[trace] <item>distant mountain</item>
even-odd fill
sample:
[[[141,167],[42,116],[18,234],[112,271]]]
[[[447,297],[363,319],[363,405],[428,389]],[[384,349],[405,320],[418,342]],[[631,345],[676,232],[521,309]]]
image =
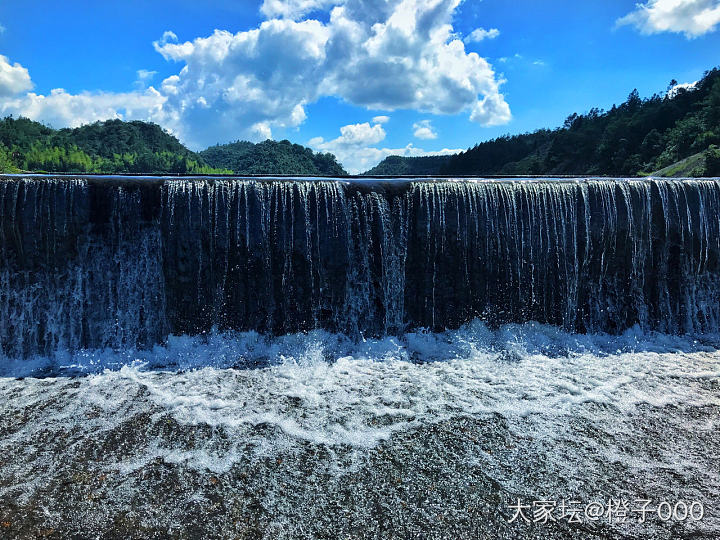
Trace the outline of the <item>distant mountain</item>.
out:
[[[376,166],[364,173],[364,175],[431,175],[438,174],[442,167],[446,165],[452,156],[447,155],[441,156],[406,157],[394,155],[387,157]]]
[[[56,130],[30,119],[8,117],[0,121],[0,172],[34,171],[45,172],[111,173],[142,173],[153,174],[176,173],[209,174],[215,173],[238,174],[284,174],[341,176],[348,175],[332,154],[315,153],[311,149],[285,141],[278,142],[270,140],[258,144],[239,142],[214,146],[199,153],[190,151],[172,135],[156,124],[138,121],[128,122],[113,120],[84,125],[77,128]]]
[[[348,174],[337,161],[334,155],[329,153],[316,153],[311,149],[285,140],[279,141],[268,140],[255,144],[245,141],[239,141],[227,144],[213,146],[199,153],[210,166],[229,169],[238,174],[320,175],[327,176],[344,176]]]
[[[173,136],[155,124],[137,121],[127,122],[112,120],[85,125],[77,128],[56,130],[25,118],[8,117],[0,121],[0,171],[24,171],[106,173],[221,173],[230,171],[209,167],[199,155],[187,149]]]
[[[629,176],[646,175],[652,171],[697,176],[719,175],[715,168],[717,151],[710,145],[720,145],[720,70],[714,68],[692,87],[671,83],[667,91],[642,100],[635,89],[625,102],[606,111],[595,108],[582,115],[574,114],[568,117],[562,126],[553,130],[544,129],[531,133],[502,137],[481,143],[444,161],[430,161],[422,174],[465,175],[548,175],[560,174]],[[391,161],[385,160],[365,174],[403,174],[414,169],[414,159],[394,156]],[[696,154],[696,158],[685,161]]]

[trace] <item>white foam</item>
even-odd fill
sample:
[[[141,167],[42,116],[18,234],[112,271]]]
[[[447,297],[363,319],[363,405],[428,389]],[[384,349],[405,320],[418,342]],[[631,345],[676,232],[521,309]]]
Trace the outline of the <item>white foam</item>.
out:
[[[157,419],[168,416],[183,425],[208,426],[225,430],[232,440],[255,441],[259,448],[267,432],[257,436],[257,426],[271,426],[282,445],[301,440],[328,446],[372,447],[399,431],[460,415],[499,414],[509,419],[554,418],[573,413],[581,404],[594,403],[627,412],[640,405],[720,403],[718,396],[704,389],[702,382],[720,378],[720,352],[691,338],[639,333],[636,328],[620,336],[567,334],[551,327],[536,324],[510,325],[493,332],[477,320],[459,330],[435,334],[423,332],[358,343],[321,331],[269,339],[254,333],[171,337],[167,344],[148,351],[88,351],[66,358],[67,363],[53,368],[93,373],[71,385],[65,377],[19,381],[1,380],[7,408],[26,407],[55,393],[56,402],[46,420],[50,423],[71,422],[83,430],[105,429],[136,412],[149,412]],[[222,462],[225,457],[190,457],[170,452],[164,458],[205,464]],[[249,369],[227,369],[262,361],[264,367]],[[22,369],[6,362],[5,372]]]
[[[90,351],[70,357],[71,372],[91,372],[86,377],[0,378],[0,418],[27,417],[18,429],[0,437],[0,455],[16,455],[2,467],[7,486],[0,493],[28,498],[45,484],[36,471],[54,471],[58,457],[44,447],[49,434],[61,442],[62,452],[72,455],[86,444],[123,435],[125,429],[141,430],[147,438],[133,443],[131,456],[103,456],[102,468],[111,474],[132,475],[157,460],[215,474],[229,472],[235,465],[297,452],[309,444],[327,451],[326,467],[330,474],[344,474],[364,465],[369,451],[398,434],[456,418],[485,419],[501,418],[510,433],[531,445],[562,445],[563,453],[551,458],[551,464],[565,479],[573,478],[586,451],[633,469],[690,471],[709,485],[720,485],[717,472],[708,471],[701,455],[685,455],[680,461],[671,444],[651,458],[607,444],[617,437],[635,440],[633,419],[647,407],[719,407],[720,355],[712,340],[642,333],[634,329],[621,336],[566,334],[552,327],[534,324],[512,325],[493,331],[477,321],[458,330],[438,334],[424,333],[355,343],[342,336],[320,332],[269,339],[255,334],[215,334],[203,337],[171,337],[166,346],[135,352]],[[520,483],[499,451],[467,456],[471,465],[480,466],[505,486]],[[679,413],[696,433],[711,433],[718,422],[698,421]],[[263,367],[242,369],[226,367],[261,362]],[[600,434],[598,439],[582,434],[583,425]],[[566,444],[576,440],[577,450]]]

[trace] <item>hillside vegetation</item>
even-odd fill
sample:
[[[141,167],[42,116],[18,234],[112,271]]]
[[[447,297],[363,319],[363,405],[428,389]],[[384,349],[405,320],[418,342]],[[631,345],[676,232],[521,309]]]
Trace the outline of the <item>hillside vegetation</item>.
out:
[[[646,174],[668,168],[696,154],[702,154],[694,166],[686,171],[694,176],[711,176],[719,173],[714,172],[714,154],[711,145],[720,145],[720,70],[712,69],[692,88],[677,87],[673,80],[667,91],[642,99],[634,89],[625,102],[606,111],[595,108],[584,114],[571,114],[560,128],[552,130],[545,129],[530,133],[502,137],[481,143],[452,157],[427,174],[468,175],[539,175],[568,174],[625,176]],[[384,174],[402,174],[413,158],[394,157],[388,158],[373,170],[382,170]]]
[[[366,175],[433,175],[438,173],[448,162],[452,158],[448,154],[441,156],[404,157],[398,156],[389,156],[382,161],[376,166],[364,173]]]
[[[652,176],[665,177],[685,177],[702,176],[705,171],[705,161],[706,152],[699,152],[661,169],[651,173]]]
[[[196,174],[269,174],[330,175],[339,176],[347,174],[332,154],[318,154],[308,148],[285,141],[276,142],[270,140],[257,144],[241,142],[212,147],[200,153],[192,152],[180,143],[178,139],[156,124],[138,121],[127,122],[112,120],[85,125],[77,128],[56,130],[28,119],[8,117],[0,121],[0,172],[32,171],[37,172],[118,173],[171,174],[185,173]]]
[[[201,152],[200,156],[211,166],[229,169],[239,174],[317,175],[326,176],[346,176],[346,172],[332,153],[316,153],[311,149],[285,140],[279,141],[268,140],[255,144],[245,141],[239,141],[227,144],[213,146]]]
[[[210,167],[199,155],[187,149],[173,136],[155,124],[137,121],[127,122],[112,120],[85,125],[77,128],[56,130],[29,119],[8,117],[0,121],[0,170],[9,172],[22,171],[97,173],[193,173],[202,174],[231,172],[224,169]]]

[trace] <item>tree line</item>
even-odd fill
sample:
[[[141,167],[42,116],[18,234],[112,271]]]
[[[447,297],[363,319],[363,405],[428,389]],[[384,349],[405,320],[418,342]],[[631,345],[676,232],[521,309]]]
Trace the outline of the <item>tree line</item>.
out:
[[[331,153],[316,153],[311,149],[285,140],[279,141],[268,140],[255,144],[245,141],[237,141],[232,143],[213,146],[201,152],[200,156],[208,163],[213,166],[229,169],[239,174],[317,175],[324,176],[346,176],[347,173]]]
[[[606,111],[594,108],[583,114],[572,113],[557,129],[541,129],[531,133],[504,136],[477,144],[466,151],[452,156],[407,157],[390,156],[365,174],[378,175],[552,175],[556,174],[629,176],[650,174],[659,171],[663,174],[691,176],[720,176],[720,69],[709,70],[691,89],[672,81],[665,91],[643,99],[634,89],[623,103]],[[6,117],[0,121],[0,172],[32,171],[39,172],[115,173],[265,174],[341,176],[348,174],[332,153],[320,153],[286,140],[255,143],[241,141],[213,146],[199,153],[190,151],[172,135],[156,124],[138,121],[127,122],[114,120],[57,130],[26,118]]]
[[[7,172],[29,171],[43,172],[112,173],[190,173],[203,174],[232,172],[227,170],[211,167],[197,154],[187,149],[173,136],[155,124],[137,121],[127,122],[112,120],[85,125],[77,128],[56,130],[37,122],[24,118],[6,117],[0,121],[0,170]]]
[[[665,91],[644,99],[633,89],[625,102],[606,111],[594,108],[583,114],[572,113],[558,129],[541,129],[531,133],[505,136],[477,144],[466,151],[436,162],[437,168],[429,170],[416,158],[390,157],[366,174],[407,174],[422,168],[424,174],[469,175],[551,175],[555,174],[631,176],[647,175],[698,154],[697,165],[687,171],[678,166],[677,170],[688,176],[720,176],[717,159],[720,142],[720,69],[709,70],[692,88],[680,87],[674,79]]]
[[[180,143],[177,138],[156,124],[138,121],[125,122],[120,120],[113,120],[57,130],[26,118],[14,118],[10,116],[0,120],[0,172],[38,172],[178,174],[281,174],[342,176],[347,174],[332,154],[315,153],[311,149],[285,141],[267,141],[257,144],[244,141],[223,145],[216,145],[200,153],[192,152]]]

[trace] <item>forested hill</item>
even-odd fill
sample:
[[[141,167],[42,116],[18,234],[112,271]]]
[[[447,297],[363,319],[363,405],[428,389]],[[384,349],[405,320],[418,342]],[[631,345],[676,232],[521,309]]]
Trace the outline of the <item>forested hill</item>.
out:
[[[712,69],[692,88],[676,87],[674,80],[668,90],[643,99],[633,90],[625,102],[606,111],[595,109],[581,115],[573,114],[557,129],[504,137],[481,143],[453,157],[428,174],[486,175],[499,174],[517,175],[530,174],[546,175],[559,174],[604,175],[641,175],[659,171],[666,175],[719,176],[720,151],[715,145],[720,144],[720,70]],[[381,163],[383,174],[403,174],[415,158],[400,158],[396,156]]]
[[[56,130],[28,119],[8,117],[0,121],[0,172],[34,171],[41,172],[118,173],[170,174],[175,173],[208,174],[218,173],[233,174],[281,174],[342,176],[347,174],[332,154],[316,154],[311,149],[285,141],[276,142],[269,140],[262,143],[239,142],[210,148],[200,153],[191,152],[173,136],[158,125],[139,121],[128,122],[113,120],[85,125],[77,128]]]
[[[227,173],[231,171],[209,167],[199,155],[187,149],[173,136],[155,124],[137,121],[127,122],[112,120],[85,125],[77,128],[56,130],[28,119],[8,117],[0,121],[0,171],[12,172],[19,171],[102,173]]]
[[[230,169],[239,174],[317,175],[328,176],[344,176],[348,174],[337,161],[334,155],[329,153],[316,153],[311,149],[285,140],[279,141],[268,140],[255,144],[245,141],[239,141],[227,144],[214,146],[200,152],[200,156],[211,166]]]
[[[365,175],[430,175],[437,174],[448,162],[452,157],[448,155],[438,156],[404,157],[394,155],[387,157],[376,166],[363,174]]]

